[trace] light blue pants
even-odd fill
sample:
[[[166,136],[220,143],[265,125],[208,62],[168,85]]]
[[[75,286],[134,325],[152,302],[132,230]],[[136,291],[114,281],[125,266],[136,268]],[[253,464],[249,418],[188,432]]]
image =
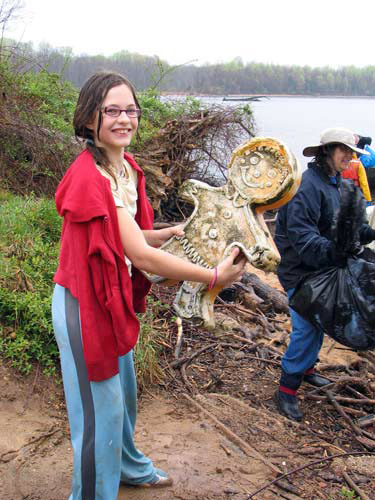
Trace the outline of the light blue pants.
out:
[[[102,382],[92,382],[88,380],[82,345],[78,302],[67,289],[56,284],[52,302],[52,313],[54,330],[60,353],[62,373],[73,449],[73,465],[72,494],[69,500],[117,500],[120,480],[130,484],[137,484],[154,481],[157,472],[163,472],[155,469],[150,459],[136,448],[133,440],[137,409],[137,391],[132,352],[119,358],[119,374]]]
[[[293,377],[302,379],[305,371],[313,367],[317,360],[323,342],[324,332],[318,329],[308,321],[291,308],[289,308],[291,317],[292,326],[292,330],[288,347],[281,361],[282,370],[287,374]],[[288,297],[292,295],[294,288],[287,291]]]

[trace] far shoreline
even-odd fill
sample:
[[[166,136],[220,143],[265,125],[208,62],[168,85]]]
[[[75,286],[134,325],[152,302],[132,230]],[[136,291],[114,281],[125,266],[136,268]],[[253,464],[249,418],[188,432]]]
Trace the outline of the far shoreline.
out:
[[[260,98],[265,97],[269,98],[273,97],[294,98],[317,98],[321,99],[324,98],[347,99],[375,99],[375,95],[371,96],[367,96],[363,95],[360,96],[356,95],[331,95],[323,94],[325,95],[317,94],[265,94],[267,93],[259,94],[219,94],[199,93],[177,92],[170,92],[164,91],[160,94],[165,97],[171,96],[186,97],[203,97],[222,98],[226,97],[241,98]]]

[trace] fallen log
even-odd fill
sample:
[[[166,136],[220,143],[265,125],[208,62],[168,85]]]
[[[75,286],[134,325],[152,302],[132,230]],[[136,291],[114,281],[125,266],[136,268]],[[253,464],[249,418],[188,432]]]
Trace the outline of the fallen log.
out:
[[[259,278],[256,274],[252,273],[245,272],[242,277],[241,282],[245,285],[252,288],[257,296],[261,298],[266,303],[271,304],[276,313],[284,313],[288,314],[289,312],[288,300],[286,294],[270,286]]]

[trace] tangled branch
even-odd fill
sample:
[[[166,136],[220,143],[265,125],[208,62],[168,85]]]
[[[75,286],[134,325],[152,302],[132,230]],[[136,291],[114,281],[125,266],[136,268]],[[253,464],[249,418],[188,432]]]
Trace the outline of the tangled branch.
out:
[[[251,114],[242,113],[236,108],[213,106],[209,108],[202,108],[193,114],[187,115],[171,120],[153,137],[140,149],[135,151],[135,157],[146,173],[148,190],[154,209],[168,218],[172,219],[179,215],[177,196],[177,190],[183,181],[189,178],[195,178],[213,184],[223,184],[226,180],[226,166],[229,161],[232,150],[252,134],[253,123]]]

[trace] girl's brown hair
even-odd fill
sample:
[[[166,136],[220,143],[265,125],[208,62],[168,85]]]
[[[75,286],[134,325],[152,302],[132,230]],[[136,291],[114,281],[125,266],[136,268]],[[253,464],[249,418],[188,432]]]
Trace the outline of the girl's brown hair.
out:
[[[85,82],[81,89],[74,114],[73,123],[76,138],[86,140],[86,145],[88,149],[92,154],[97,164],[98,164],[116,180],[110,166],[110,162],[104,148],[98,147],[95,143],[93,131],[87,128],[87,124],[93,121],[97,111],[99,116],[96,134],[98,138],[102,121],[102,117],[101,106],[107,94],[111,88],[124,84],[131,90],[137,108],[141,109],[135,93],[135,89],[128,79],[119,73],[103,71],[94,74]]]

